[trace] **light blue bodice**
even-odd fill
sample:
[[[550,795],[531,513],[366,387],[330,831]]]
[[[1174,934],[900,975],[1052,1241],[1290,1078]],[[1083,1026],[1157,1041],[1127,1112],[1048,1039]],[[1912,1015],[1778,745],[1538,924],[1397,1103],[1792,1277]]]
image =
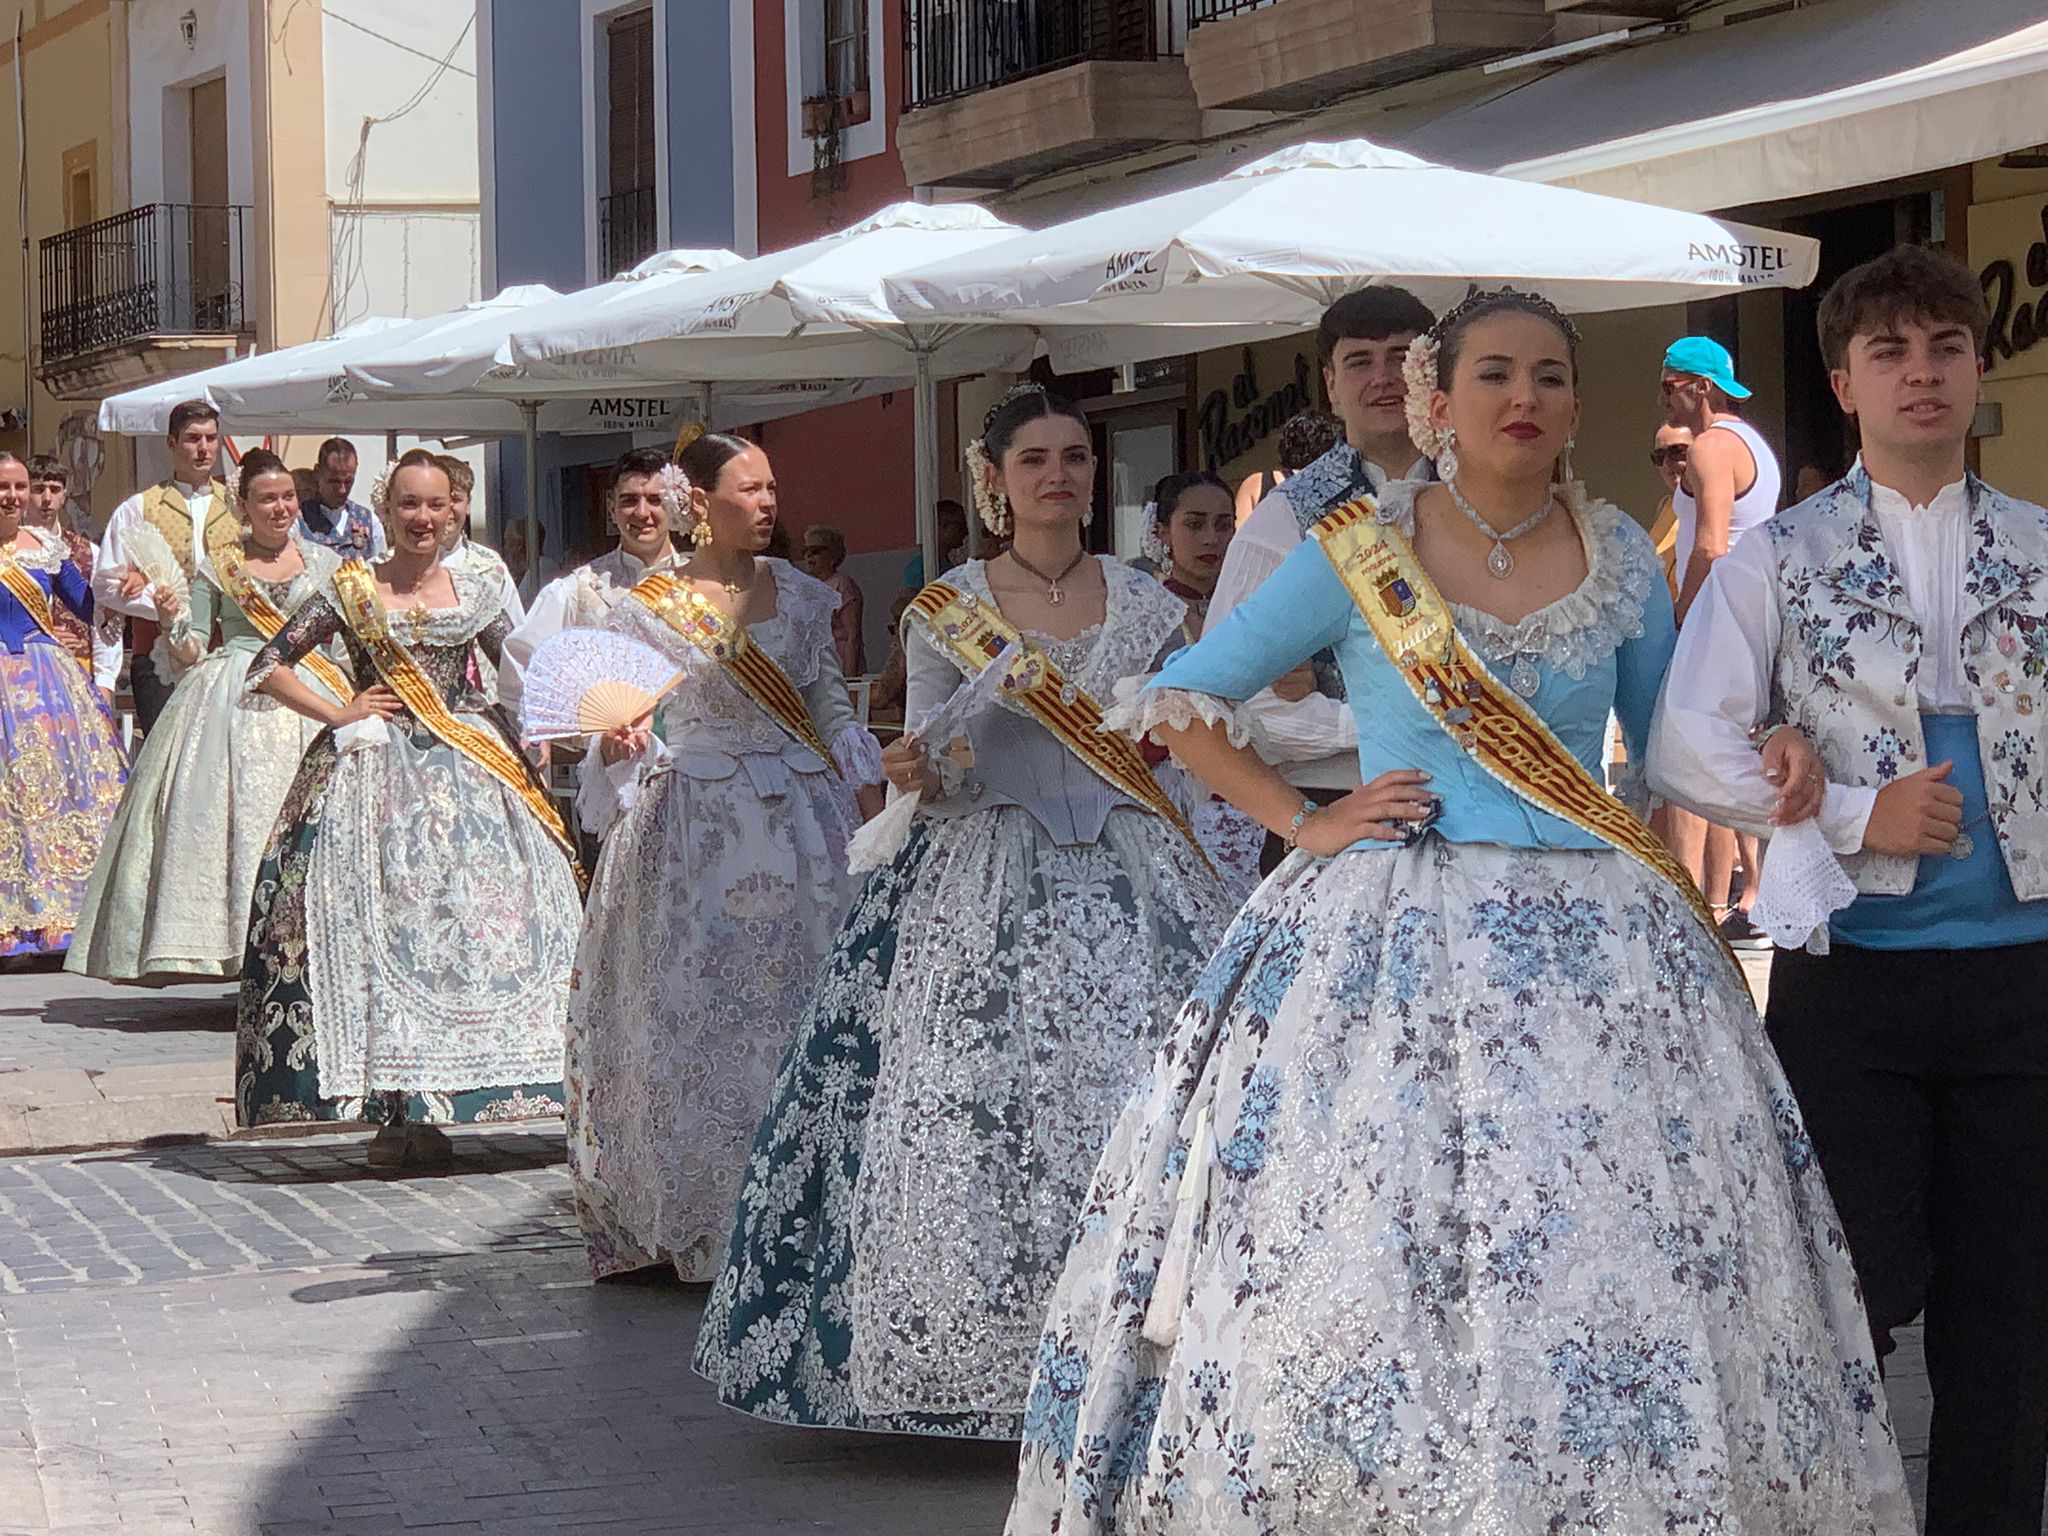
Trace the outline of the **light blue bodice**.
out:
[[[1243,701],[1325,647],[1333,649],[1357,720],[1361,773],[1367,782],[1385,771],[1420,768],[1445,806],[1435,830],[1450,841],[1537,848],[1597,849],[1607,845],[1562,819],[1530,806],[1476,764],[1429,715],[1381,649],[1319,545],[1310,539],[1204,640],[1178,655],[1150,684],[1150,691],[1178,690]],[[1588,560],[1588,576],[1577,590],[1511,626],[1468,607],[1455,609],[1460,632],[1505,686],[1509,682],[1596,779],[1603,778],[1609,713],[1619,717],[1630,763],[1641,763],[1650,718],[1676,639],[1672,605],[1654,546],[1634,520],[1606,502],[1585,501],[1576,510]],[[1381,501],[1381,517],[1412,532],[1416,482],[1388,485]],[[1393,847],[1380,841],[1357,847]]]

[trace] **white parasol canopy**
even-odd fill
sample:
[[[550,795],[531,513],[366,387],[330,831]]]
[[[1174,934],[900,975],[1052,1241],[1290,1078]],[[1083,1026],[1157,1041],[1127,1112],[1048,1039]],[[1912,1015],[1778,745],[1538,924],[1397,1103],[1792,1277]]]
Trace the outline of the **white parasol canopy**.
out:
[[[1298,145],[1249,163],[1214,182],[1109,209],[894,276],[886,283],[890,304],[905,320],[1027,323],[1046,328],[1200,322],[1314,327],[1323,308],[1346,292],[1379,283],[1403,286],[1440,311],[1477,284],[1532,287],[1563,309],[1605,311],[1696,300],[1749,287],[1800,287],[1812,281],[1818,266],[1818,241],[1695,214],[1535,183],[1451,169],[1361,140]]]

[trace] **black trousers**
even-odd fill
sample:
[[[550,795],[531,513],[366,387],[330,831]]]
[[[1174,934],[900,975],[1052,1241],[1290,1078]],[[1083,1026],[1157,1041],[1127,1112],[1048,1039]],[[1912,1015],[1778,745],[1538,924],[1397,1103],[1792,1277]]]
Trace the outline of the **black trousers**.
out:
[[[1270,875],[1286,857],[1290,851],[1282,837],[1269,831],[1263,845],[1259,863],[1261,877]],[[1348,790],[1303,788],[1298,791],[1304,800],[1311,801],[1319,807],[1330,805],[1345,795]]]
[[[1926,1360],[1932,1399],[1926,1536],[2041,1536],[2048,1457],[2048,942],[1991,950],[1870,951],[1841,945],[1826,957],[1779,949],[1773,961],[1766,1026],[1804,1114],[1843,1224],[1882,1362],[1895,1346],[1890,1334],[1924,1311]]]
[[[138,653],[131,656],[129,679],[137,723],[145,733],[154,726],[173,692],[174,684],[159,677],[152,661],[146,653]]]

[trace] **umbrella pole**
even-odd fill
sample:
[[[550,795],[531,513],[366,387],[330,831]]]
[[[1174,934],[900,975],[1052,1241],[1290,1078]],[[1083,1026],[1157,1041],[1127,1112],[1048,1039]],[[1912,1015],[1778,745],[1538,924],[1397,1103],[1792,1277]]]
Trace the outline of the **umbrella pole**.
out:
[[[534,401],[520,401],[522,424],[526,510],[526,542],[528,570],[535,578],[534,590],[537,597],[540,559],[540,533],[538,509],[539,473],[537,458],[539,403]]]
[[[937,548],[936,507],[938,484],[938,451],[939,433],[937,387],[929,351],[920,346],[915,353],[916,372],[914,390],[915,486],[918,541],[923,554],[926,581],[939,579],[941,551]]]

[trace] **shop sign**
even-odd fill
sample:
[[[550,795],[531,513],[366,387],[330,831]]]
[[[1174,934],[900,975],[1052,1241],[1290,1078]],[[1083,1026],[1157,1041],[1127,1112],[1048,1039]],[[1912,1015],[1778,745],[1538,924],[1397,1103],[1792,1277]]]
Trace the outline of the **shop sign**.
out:
[[[2048,336],[2048,249],[2048,203],[2038,195],[1972,208],[1970,220],[1970,247],[1973,258],[1992,255],[1979,271],[1991,317],[1986,344],[1986,370],[2012,376],[2048,372],[2048,349],[2035,350]]]
[[[656,431],[673,432],[678,422],[678,402],[669,398],[623,397],[590,397],[576,418],[562,423],[558,430],[571,434],[605,434]]]
[[[1203,396],[1196,416],[1201,462],[1205,469],[1221,472],[1254,453],[1294,415],[1316,405],[1315,375],[1308,353],[1285,343],[1261,348],[1244,346],[1235,373]],[[1262,378],[1261,355],[1266,359],[1266,376]]]

